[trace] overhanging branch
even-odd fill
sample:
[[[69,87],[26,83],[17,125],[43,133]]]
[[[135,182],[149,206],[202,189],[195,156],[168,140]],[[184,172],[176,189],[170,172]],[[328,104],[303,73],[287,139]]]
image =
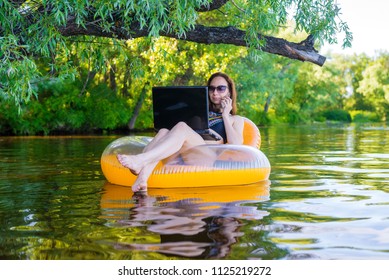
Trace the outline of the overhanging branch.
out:
[[[201,25],[196,25],[194,29],[186,32],[185,37],[180,37],[174,33],[161,32],[159,35],[203,44],[226,44],[238,46],[247,46],[246,35],[245,31],[232,27],[213,27]],[[258,36],[267,43],[259,49],[262,51],[286,57],[292,59],[310,62],[320,66],[324,64],[326,58],[318,53],[313,46],[314,42],[314,38],[310,36],[305,40],[299,43],[290,42],[284,39],[259,34]],[[118,27],[113,28],[110,32],[107,32],[97,25],[86,25],[86,29],[75,24],[70,23],[65,27],[61,28],[60,31],[64,36],[88,35],[95,36],[121,39],[125,40],[148,36],[147,30],[139,28],[138,24],[133,24],[129,31]]]
[[[283,56],[285,57],[302,61],[307,61],[322,66],[326,59],[325,57],[320,55],[313,47],[314,41],[312,36],[310,36],[305,40],[299,43],[295,43],[279,38],[268,36],[264,36],[259,34],[258,37],[265,40],[265,45],[259,49],[262,51]],[[239,46],[247,46],[247,42],[245,39],[246,34],[245,31],[232,27],[209,27],[201,25],[197,25],[195,29],[187,33],[184,40],[200,43],[209,44],[227,44]],[[167,37],[178,38],[172,34],[160,34]]]
[[[85,27],[77,24],[74,16],[70,15],[68,16],[66,25],[58,27],[59,32],[64,36],[77,36],[82,35],[104,37],[125,40],[150,36],[147,27],[141,28],[139,23],[134,21],[131,26],[123,26],[121,16],[123,16],[120,11],[116,11],[112,16],[113,27],[107,32],[100,24],[103,21],[96,16],[94,8],[90,7],[86,18]],[[204,44],[224,44],[247,47],[246,32],[233,26],[227,27],[216,27],[200,25],[196,25],[194,28],[186,32],[184,38],[173,32],[159,32],[163,36]],[[258,34],[259,39],[264,40],[265,44],[258,48],[262,51],[301,61],[307,61],[322,66],[325,62],[326,58],[318,53],[314,47],[314,39],[311,35],[305,40],[299,43],[290,42],[284,39]],[[202,12],[218,9],[227,3],[230,0],[214,0],[208,5],[200,7],[197,11]],[[25,1],[19,0],[12,0],[13,5],[21,5]],[[34,24],[34,16],[26,22],[31,20],[31,24]],[[39,13],[40,9],[34,11]],[[0,27],[0,37],[2,32]],[[15,35],[20,32],[14,32]]]

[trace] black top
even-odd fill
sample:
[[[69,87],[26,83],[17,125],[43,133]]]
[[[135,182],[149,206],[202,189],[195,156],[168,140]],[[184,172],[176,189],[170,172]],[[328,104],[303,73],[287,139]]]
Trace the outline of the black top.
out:
[[[221,113],[211,112],[209,112],[209,128],[213,129],[216,132],[223,138],[224,143],[227,143],[227,137],[224,124],[223,118]]]

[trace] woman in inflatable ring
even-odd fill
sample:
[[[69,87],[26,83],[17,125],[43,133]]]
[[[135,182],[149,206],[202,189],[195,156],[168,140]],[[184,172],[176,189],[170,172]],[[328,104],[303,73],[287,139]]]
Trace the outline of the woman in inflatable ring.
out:
[[[193,130],[184,122],[177,123],[171,130],[165,129],[160,129],[154,138],[144,149],[142,153],[135,155],[118,154],[117,157],[120,163],[138,177],[132,187],[132,191],[146,191],[148,179],[159,161],[179,154],[199,145],[210,144],[232,144],[239,145],[243,144],[243,137],[244,119],[236,114],[236,103],[237,95],[234,82],[229,76],[224,73],[218,72],[210,76],[207,84],[209,89],[210,118],[209,116],[210,128],[222,140],[206,141],[197,133]],[[201,156],[203,161],[209,161],[210,166],[217,157],[211,152],[204,155],[193,154],[188,156],[188,152],[183,160],[186,162],[192,160]]]

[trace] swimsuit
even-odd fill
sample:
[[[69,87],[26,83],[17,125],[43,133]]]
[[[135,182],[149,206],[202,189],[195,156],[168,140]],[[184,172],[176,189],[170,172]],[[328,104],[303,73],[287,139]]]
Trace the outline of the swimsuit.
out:
[[[210,128],[216,132],[223,138],[223,142],[226,143],[227,141],[227,137],[223,120],[222,115],[221,113],[218,113],[210,111],[209,114],[209,128]]]

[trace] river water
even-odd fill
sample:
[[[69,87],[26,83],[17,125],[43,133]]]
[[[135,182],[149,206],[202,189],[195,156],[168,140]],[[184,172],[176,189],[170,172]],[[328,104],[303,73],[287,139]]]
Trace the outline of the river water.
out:
[[[339,124],[317,124],[300,126],[276,126],[260,128],[262,135],[262,149],[272,164],[271,180],[250,186],[186,189],[150,189],[147,195],[134,195],[129,188],[108,184],[100,169],[100,156],[105,147],[119,136],[63,137],[0,137],[0,259],[125,259],[152,260],[175,259],[362,259],[370,260],[389,259],[389,128],[384,124],[343,125]]]

